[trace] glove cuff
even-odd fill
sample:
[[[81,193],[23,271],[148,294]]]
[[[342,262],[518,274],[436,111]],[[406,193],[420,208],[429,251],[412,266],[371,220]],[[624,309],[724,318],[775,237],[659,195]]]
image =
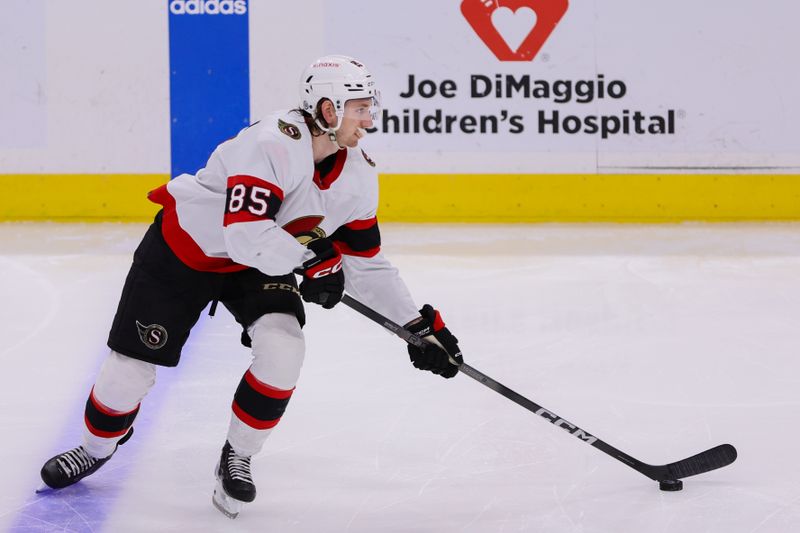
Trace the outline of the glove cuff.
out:
[[[309,241],[305,246],[319,257],[326,258],[329,254],[334,254],[338,251],[335,244],[329,238],[320,238]]]
[[[306,277],[317,278],[337,273],[342,267],[342,261],[341,254],[337,246],[333,242],[324,238],[309,242],[307,246],[316,256],[304,262],[302,265],[303,272]]]
[[[432,332],[436,332],[440,331],[445,328],[445,324],[438,310],[434,309],[430,304],[425,304],[420,310],[420,314],[424,319],[432,328]]]

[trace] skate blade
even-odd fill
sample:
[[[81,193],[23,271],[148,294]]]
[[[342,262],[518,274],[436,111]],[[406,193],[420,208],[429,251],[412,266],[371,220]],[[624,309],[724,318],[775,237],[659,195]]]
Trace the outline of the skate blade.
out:
[[[35,490],[36,495],[37,494],[46,494],[57,490],[43,483]]]
[[[217,485],[214,490],[212,501],[213,505],[226,516],[231,519],[237,518],[245,502],[232,498],[225,493],[220,481],[217,481]]]

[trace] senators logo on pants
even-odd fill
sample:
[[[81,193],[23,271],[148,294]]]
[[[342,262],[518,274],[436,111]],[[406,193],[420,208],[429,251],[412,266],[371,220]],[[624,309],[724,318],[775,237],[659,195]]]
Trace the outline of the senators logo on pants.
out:
[[[166,344],[168,337],[166,329],[162,326],[157,324],[153,324],[145,326],[137,320],[136,323],[140,339],[148,348],[153,350],[162,348]]]

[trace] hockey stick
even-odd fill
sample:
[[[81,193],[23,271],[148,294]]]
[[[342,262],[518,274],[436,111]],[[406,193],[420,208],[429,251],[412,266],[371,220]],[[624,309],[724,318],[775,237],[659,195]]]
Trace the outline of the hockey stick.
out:
[[[720,445],[695,455],[670,464],[660,465],[650,465],[634,458],[589,433],[500,383],[465,363],[461,363],[458,370],[521,406],[625,464],[651,479],[659,482],[662,490],[680,490],[682,486],[680,479],[721,468],[734,462],[737,457],[737,450],[730,444]],[[348,295],[344,295],[341,302],[395,334],[408,343],[425,350],[428,343],[382,315]]]

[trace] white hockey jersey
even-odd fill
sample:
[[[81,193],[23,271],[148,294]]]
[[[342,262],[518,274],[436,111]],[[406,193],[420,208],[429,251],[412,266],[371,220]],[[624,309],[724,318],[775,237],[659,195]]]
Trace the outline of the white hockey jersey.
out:
[[[291,111],[273,114],[247,128],[215,149],[206,166],[195,175],[183,174],[147,195],[164,208],[162,232],[168,245],[185,264],[196,270],[225,273],[254,267],[268,275],[285,275],[315,255],[303,245],[312,239],[326,236],[334,240],[342,252],[346,289],[350,294],[401,325],[419,316],[417,308],[397,271],[380,252],[380,235],[377,222],[378,184],[375,164],[360,148],[337,151],[333,169],[323,176],[315,169],[310,132],[299,113]]]

